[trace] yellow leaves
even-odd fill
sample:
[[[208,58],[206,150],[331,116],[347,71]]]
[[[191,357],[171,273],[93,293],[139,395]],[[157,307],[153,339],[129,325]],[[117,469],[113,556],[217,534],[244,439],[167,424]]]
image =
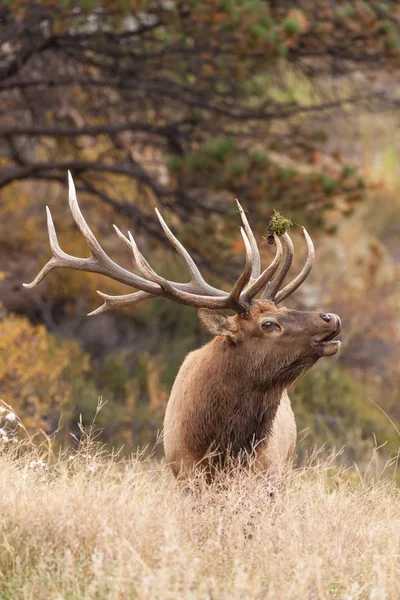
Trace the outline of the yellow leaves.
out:
[[[51,413],[58,413],[60,409],[68,410],[68,403],[72,400],[73,380],[88,371],[90,358],[79,348],[78,343],[58,340],[41,325],[34,326],[25,318],[10,314],[0,324],[0,391],[6,402],[14,407],[17,413],[22,413],[30,431],[47,428],[45,418]]]
[[[2,201],[0,205],[0,234],[1,246],[11,250],[28,251],[32,251],[35,247],[37,243],[38,231],[40,236],[40,224],[44,217],[37,212],[32,210],[32,199],[31,194],[23,192],[29,188],[26,185],[20,184],[8,188],[2,191]]]
[[[100,136],[95,139],[93,137],[85,135],[79,138],[80,143],[80,147],[81,159],[89,161],[94,161],[101,160],[101,156],[112,152],[113,147],[108,137],[104,135]]]

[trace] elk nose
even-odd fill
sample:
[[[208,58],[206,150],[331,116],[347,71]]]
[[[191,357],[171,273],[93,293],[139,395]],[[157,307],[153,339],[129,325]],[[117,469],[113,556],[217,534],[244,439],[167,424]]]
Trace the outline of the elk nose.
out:
[[[331,321],[332,317],[334,317],[335,316],[331,313],[326,313],[328,314],[321,313],[320,316],[324,321],[329,322]]]

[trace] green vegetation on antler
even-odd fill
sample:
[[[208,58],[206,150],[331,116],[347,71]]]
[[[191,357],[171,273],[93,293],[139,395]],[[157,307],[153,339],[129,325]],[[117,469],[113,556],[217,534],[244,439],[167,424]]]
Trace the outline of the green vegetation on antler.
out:
[[[285,217],[278,211],[274,209],[273,213],[268,226],[269,237],[275,234],[281,237],[287,232],[288,232],[293,225],[291,219]]]

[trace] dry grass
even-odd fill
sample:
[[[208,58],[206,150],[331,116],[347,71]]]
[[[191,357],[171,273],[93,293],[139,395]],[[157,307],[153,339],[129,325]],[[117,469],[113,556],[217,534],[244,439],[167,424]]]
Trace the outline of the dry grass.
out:
[[[68,452],[55,456],[43,446],[41,450],[11,442],[3,443],[0,455],[0,596],[1,600],[134,599],[265,599],[284,600],[309,598],[372,599],[398,598],[400,593],[399,569],[400,491],[391,481],[338,472],[325,462],[294,472],[273,492],[264,478],[242,472],[209,487],[200,480],[191,482],[191,489],[184,491],[176,484],[165,465],[136,457],[127,461],[102,453],[87,439],[78,452]]]

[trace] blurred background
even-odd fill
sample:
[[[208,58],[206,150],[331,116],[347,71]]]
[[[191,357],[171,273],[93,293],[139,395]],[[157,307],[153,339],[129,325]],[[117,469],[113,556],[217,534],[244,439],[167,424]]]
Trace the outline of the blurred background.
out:
[[[100,396],[106,403],[97,419],[105,443],[130,449],[154,444],[161,426],[170,388],[185,354],[209,340],[192,309],[158,298],[133,308],[90,317],[85,315],[101,304],[96,289],[112,294],[128,293],[128,288],[100,276],[65,270],[53,271],[36,289],[24,290],[20,284],[31,281],[50,257],[44,207],[51,208],[62,249],[76,256],[89,256],[88,248],[72,219],[67,202],[67,169],[73,174],[82,211],[106,251],[120,264],[132,270],[131,259],[112,229],[113,222],[125,232],[130,229],[147,259],[160,274],[179,281],[187,280],[186,269],[169,245],[154,214],[156,206],[198,263],[209,282],[228,290],[245,263],[235,199],[239,197],[257,237],[265,263],[271,260],[272,250],[264,240],[273,208],[309,230],[317,247],[314,271],[287,304],[292,307],[337,312],[343,320],[343,346],[336,359],[322,360],[291,394],[300,434],[298,449],[300,462],[313,447],[342,448],[345,462],[362,462],[374,446],[383,445],[380,452],[388,459],[399,450],[400,398],[399,302],[400,212],[398,159],[400,144],[400,7],[398,2],[329,1],[197,0],[178,1],[8,0],[0,5],[0,397],[17,411],[29,432],[56,432],[60,443],[71,443],[80,416],[84,424],[92,420]],[[300,269],[306,253],[300,227],[294,227],[295,259],[293,272]]]

